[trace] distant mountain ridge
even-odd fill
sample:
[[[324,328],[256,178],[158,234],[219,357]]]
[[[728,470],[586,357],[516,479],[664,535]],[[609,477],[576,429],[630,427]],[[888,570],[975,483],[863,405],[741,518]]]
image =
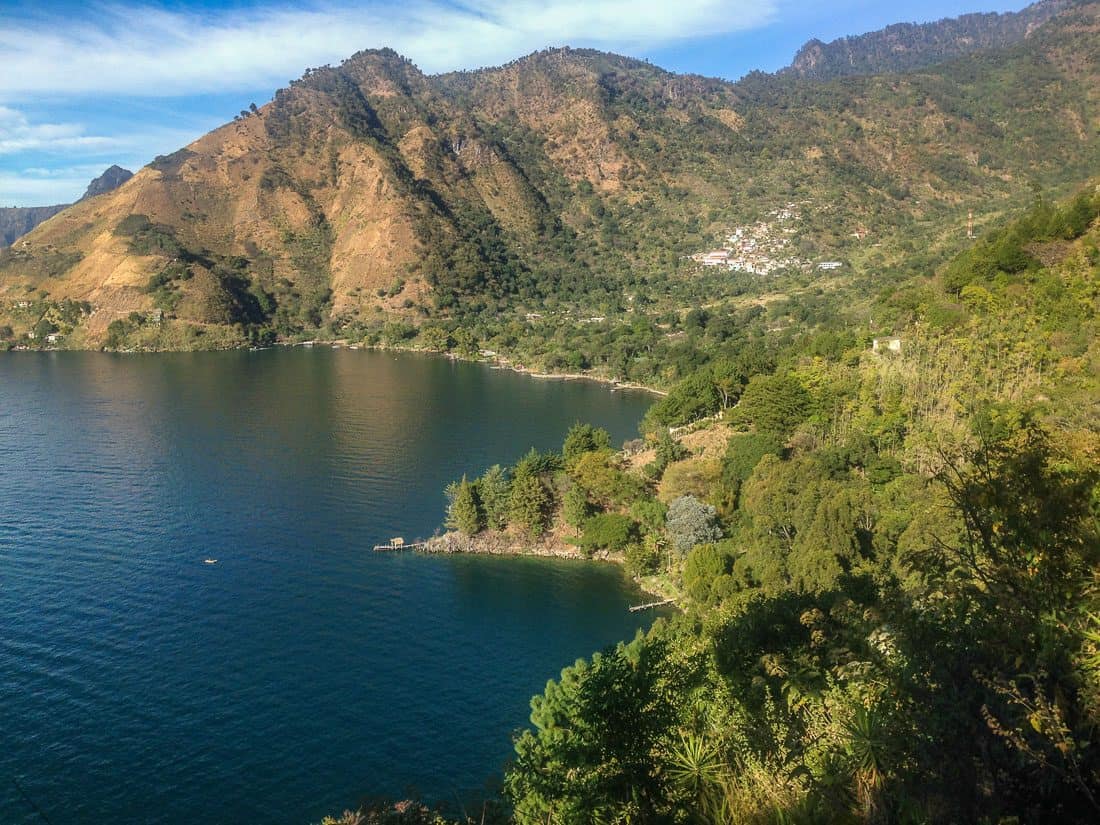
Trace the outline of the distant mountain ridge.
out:
[[[40,224],[72,205],[71,203],[36,207],[0,207],[0,247],[9,246],[18,238],[30,232]],[[116,165],[112,165],[99,176],[92,180],[80,201],[113,191],[132,177],[133,173]]]
[[[39,225],[70,206],[72,204],[60,204],[51,206],[29,207],[0,207],[0,247],[9,246],[18,238],[30,232]]]
[[[828,43],[813,38],[801,48],[790,65],[780,73],[821,80],[847,76],[912,71],[980,50],[1006,47],[1021,42],[1036,28],[1062,12],[1082,4],[1081,0],[1041,0],[1018,12],[1000,13],[975,13],[924,24],[900,23],[875,32],[840,38]]]

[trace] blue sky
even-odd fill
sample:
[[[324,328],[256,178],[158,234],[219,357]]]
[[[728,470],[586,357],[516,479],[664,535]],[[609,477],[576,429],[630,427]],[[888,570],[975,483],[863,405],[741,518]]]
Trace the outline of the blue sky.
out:
[[[799,46],[812,37],[829,40],[903,21],[926,21],[969,12],[1018,10],[1028,4],[1019,0],[717,0],[323,0],[316,2],[258,2],[254,0],[79,0],[0,0],[0,206],[54,204],[78,198],[89,180],[113,162],[135,170],[159,154],[173,151],[227,120],[251,102],[261,104],[308,67],[338,62],[359,49],[392,46],[429,72],[494,65],[547,46],[588,46],[646,58],[670,70],[735,79],[754,69],[773,71],[787,64]]]

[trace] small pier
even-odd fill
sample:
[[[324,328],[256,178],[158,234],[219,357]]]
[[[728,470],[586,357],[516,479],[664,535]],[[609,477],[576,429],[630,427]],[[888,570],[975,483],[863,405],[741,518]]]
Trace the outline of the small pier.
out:
[[[668,599],[642,604],[629,607],[629,611],[633,613],[668,605],[675,603],[676,599],[672,598]]]
[[[376,545],[372,548],[376,552],[395,552],[400,551],[413,550],[426,547],[428,542],[424,541],[418,542],[406,542],[401,536],[390,539],[389,543]]]

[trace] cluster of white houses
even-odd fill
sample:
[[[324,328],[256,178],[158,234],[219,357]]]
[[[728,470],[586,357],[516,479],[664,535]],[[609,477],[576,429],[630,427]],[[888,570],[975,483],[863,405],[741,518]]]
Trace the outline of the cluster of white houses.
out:
[[[790,203],[768,214],[771,221],[760,221],[754,224],[736,227],[726,239],[726,245],[721,249],[695,256],[696,260],[706,267],[719,267],[752,274],[767,275],[780,269],[805,269],[810,263],[790,254],[790,237],[796,230],[788,225],[801,216],[798,204]]]

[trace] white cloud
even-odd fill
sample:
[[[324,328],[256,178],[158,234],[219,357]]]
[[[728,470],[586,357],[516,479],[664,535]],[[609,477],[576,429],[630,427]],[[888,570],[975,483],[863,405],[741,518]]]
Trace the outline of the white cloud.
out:
[[[550,0],[470,0],[458,6],[439,0],[416,0],[392,5],[315,5],[304,8],[272,7],[214,13],[174,12],[143,5],[104,5],[77,19],[40,17],[6,20],[0,31],[0,51],[4,56],[4,70],[0,75],[0,99],[16,100],[38,95],[124,95],[167,96],[254,89],[281,85],[308,67],[337,62],[361,49],[390,45],[430,72],[497,64],[544,46],[570,44],[624,51],[663,47],[687,38],[746,30],[772,21],[778,0]]]
[[[32,124],[24,114],[12,108],[0,106],[0,155],[31,151],[64,152],[109,149],[117,144],[116,140],[108,137],[85,134],[85,127],[78,123],[46,123]]]
[[[0,172],[0,207],[15,206],[36,206],[73,202],[84,192],[91,180],[101,174],[105,167],[81,165],[52,170],[47,174],[36,174],[47,170],[23,170],[19,172]]]
[[[114,162],[135,171],[156,155],[173,151],[197,138],[211,127],[211,123],[196,123],[192,128],[168,128],[151,125],[137,129],[114,126],[118,133],[111,137],[87,133],[84,124],[73,122],[38,123],[17,109],[0,104],[0,205],[33,205],[74,201],[82,194],[89,181]]]

